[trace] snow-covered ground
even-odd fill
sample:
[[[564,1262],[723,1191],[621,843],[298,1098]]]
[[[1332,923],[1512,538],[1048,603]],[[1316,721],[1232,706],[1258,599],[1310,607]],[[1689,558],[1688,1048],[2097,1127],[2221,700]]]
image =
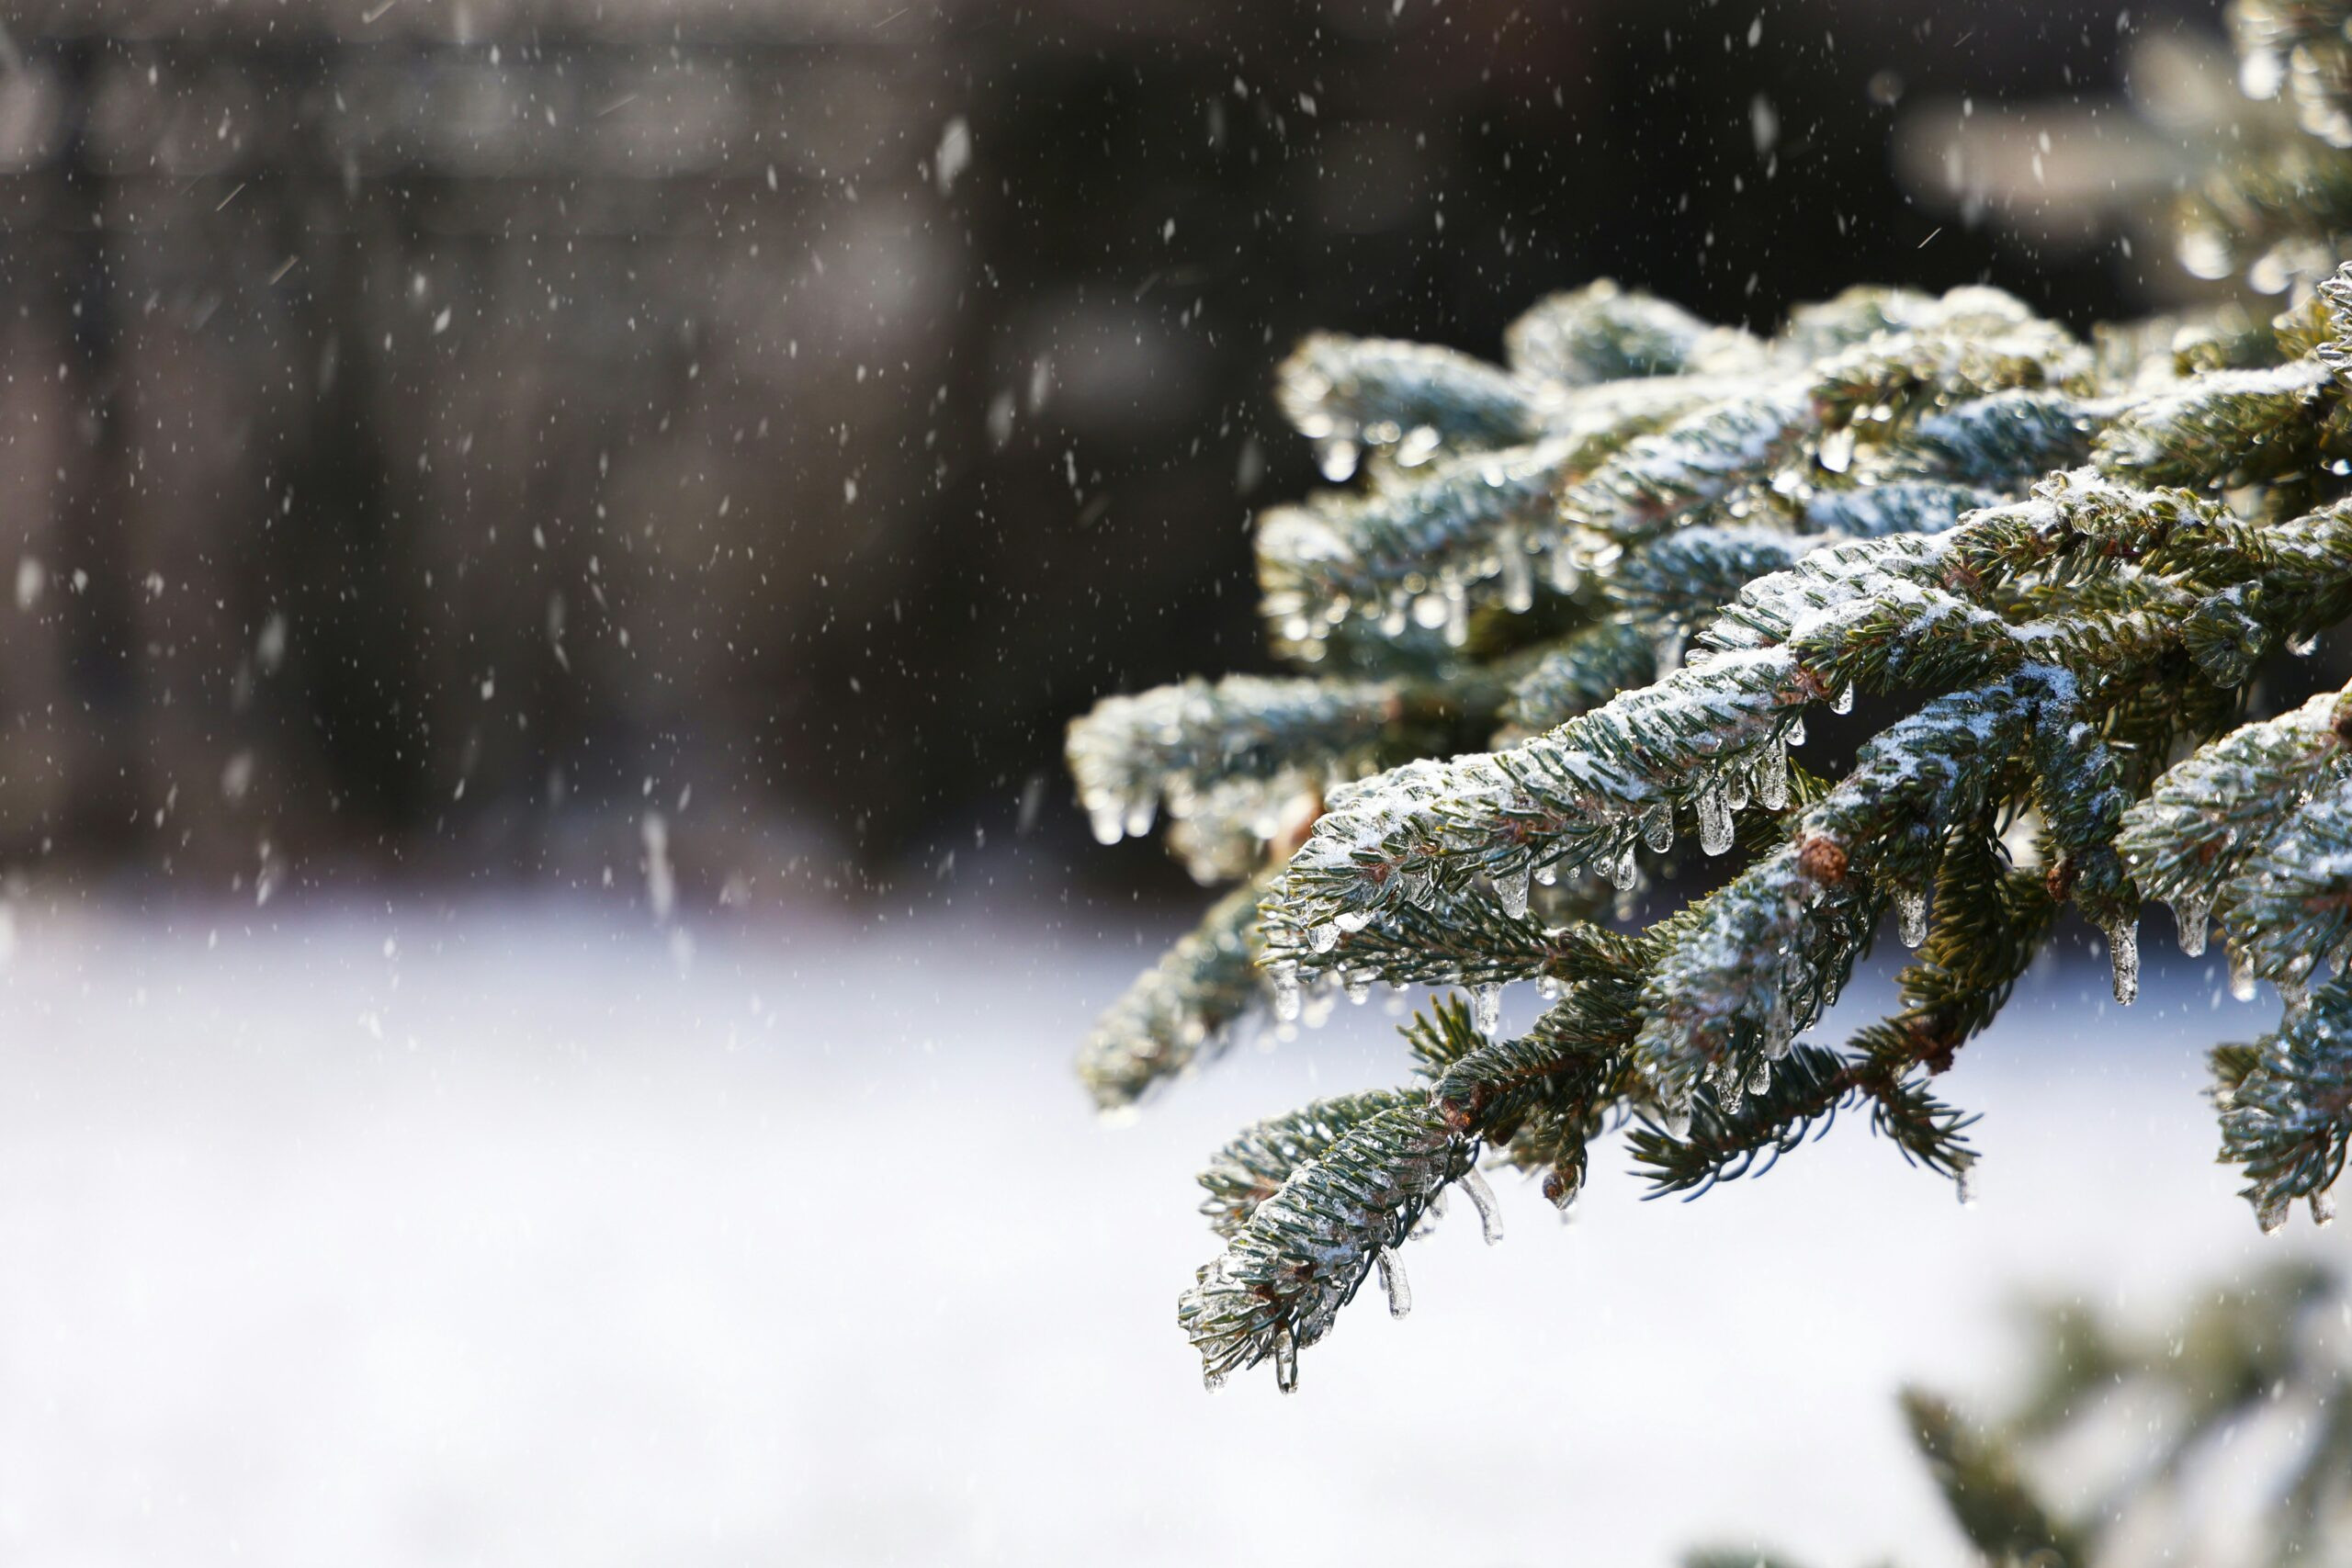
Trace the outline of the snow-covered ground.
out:
[[[1085,1023],[1167,932],[1129,918],[1008,910],[697,925],[688,963],[669,933],[573,905],[413,903],[22,917],[0,995],[0,1560],[14,1564],[1407,1562],[1655,1564],[1697,1541],[1777,1541],[1830,1566],[1892,1555],[1930,1568],[1962,1560],[1892,1413],[1901,1379],[1988,1394],[2009,1359],[2003,1304],[2028,1285],[2153,1311],[2185,1280],[2236,1277],[2290,1245],[2344,1250],[2336,1232],[2263,1243],[2212,1152],[2199,1050],[2268,1014],[2211,998],[2201,965],[2164,973],[2153,928],[2148,997],[2121,1022],[2090,968],[2047,971],[1949,1083],[1985,1114],[1978,1205],[1908,1168],[1855,1120],[1771,1173],[1689,1203],[1639,1203],[1612,1148],[1579,1224],[1563,1228],[1532,1190],[1503,1183],[1510,1238],[1488,1251],[1462,1215],[1408,1253],[1417,1307],[1399,1324],[1365,1301],[1303,1359],[1304,1392],[1283,1399],[1262,1371],[1210,1397],[1172,1318],[1175,1292],[1213,1249],[1189,1181],[1199,1158],[1240,1123],[1316,1095],[1401,1078],[1403,1059],[1376,1003],[1274,1053],[1243,1052],[1118,1130],[1094,1121],[1067,1071]]]

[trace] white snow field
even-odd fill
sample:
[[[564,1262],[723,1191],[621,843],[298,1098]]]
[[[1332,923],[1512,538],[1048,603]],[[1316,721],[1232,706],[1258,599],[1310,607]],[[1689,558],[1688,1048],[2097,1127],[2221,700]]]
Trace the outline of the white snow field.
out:
[[[1269,1054],[1247,1048],[1116,1130],[1093,1119],[1067,1066],[1089,1021],[1170,931],[1129,910],[838,911],[694,924],[690,963],[670,933],[588,906],[487,900],[20,914],[0,994],[0,1560],[11,1564],[620,1564],[1260,1563],[1659,1564],[1696,1542],[1776,1543],[1829,1568],[1881,1559],[1946,1568],[1963,1558],[1900,1433],[1891,1396],[1905,1376],[1988,1398],[2014,1362],[2005,1305],[2029,1286],[2152,1313],[2184,1281],[2233,1279],[2297,1246],[2346,1255],[2341,1231],[2263,1241],[2213,1154],[2200,1048],[2258,1029],[2274,1005],[2212,1004],[2208,969],[2176,958],[2151,909],[2147,993],[2127,1016],[2102,1000],[2103,964],[2042,971],[1946,1085],[1984,1113],[1978,1204],[1966,1211],[1852,1119],[1770,1173],[1685,1203],[1642,1203],[1613,1143],[1572,1227],[1519,1182],[1500,1181],[1510,1235],[1490,1251],[1464,1210],[1405,1254],[1417,1305],[1404,1323],[1360,1300],[1283,1398],[1264,1368],[1211,1397],[1173,1321],[1174,1296],[1214,1246],[1193,1209],[1196,1163],[1241,1123],[1314,1096],[1403,1078],[1404,1056],[1377,1002]]]

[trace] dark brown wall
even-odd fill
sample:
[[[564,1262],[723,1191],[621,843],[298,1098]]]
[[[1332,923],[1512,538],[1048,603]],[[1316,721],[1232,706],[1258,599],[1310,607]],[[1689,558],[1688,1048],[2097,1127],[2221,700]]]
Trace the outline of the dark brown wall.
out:
[[[1102,691],[1256,660],[1243,524],[1250,502],[1305,485],[1305,457],[1272,423],[1265,378],[1287,341],[1312,326],[1430,336],[1484,350],[1534,294],[1603,272],[1751,322],[1857,279],[1996,280],[2077,320],[2132,309],[2150,261],[2107,248],[2039,258],[1910,205],[1890,173],[1888,85],[2018,99],[2112,91],[2120,38],[2113,6],[1734,6],[1335,0],[1330,4],[843,6],[455,4],[182,5],[77,2],[16,8],[0,89],[0,853],[91,856],[220,884],[344,860],[586,877],[627,859],[647,800],[677,817],[689,852],[753,881],[857,878],[1015,825],[1024,792],[1060,831],[1059,725]],[[952,121],[969,128],[969,164],[948,182],[934,159]],[[1780,132],[1758,149],[1759,94]]]

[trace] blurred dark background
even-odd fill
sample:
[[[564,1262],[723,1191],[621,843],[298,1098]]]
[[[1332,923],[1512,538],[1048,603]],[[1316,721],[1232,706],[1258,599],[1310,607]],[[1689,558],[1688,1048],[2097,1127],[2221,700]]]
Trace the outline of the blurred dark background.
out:
[[[2135,39],[2219,31],[2218,5],[1380,0],[22,0],[0,39],[0,852],[13,867],[101,868],[233,893],[382,871],[635,882],[649,813],[661,813],[690,896],[751,901],[806,886],[873,889],[940,875],[951,852],[1023,837],[1108,879],[1177,880],[1146,847],[1087,852],[1058,758],[1062,725],[1101,694],[1203,670],[1261,666],[1245,523],[1252,505],[1309,484],[1307,455],[1272,416],[1271,366],[1310,327],[1430,338],[1491,354],[1505,322],[1542,292],[1603,274],[1756,326],[1854,281],[1995,282],[2077,324],[2146,307],[2171,260],[2118,243],[2040,246],[1916,197],[1896,175],[1896,121],[1920,102],[2109,101]]]

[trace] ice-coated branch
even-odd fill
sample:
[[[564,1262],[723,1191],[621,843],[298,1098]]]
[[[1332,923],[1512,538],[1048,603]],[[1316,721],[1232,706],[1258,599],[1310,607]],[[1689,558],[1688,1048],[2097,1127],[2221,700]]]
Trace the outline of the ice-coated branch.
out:
[[[1449,1124],[1502,1148],[1506,1158],[1523,1170],[1541,1172],[1545,1200],[1565,1210],[1581,1190],[1589,1166],[1588,1150],[1611,1111],[1635,1089],[1627,1046],[1639,1021],[1640,967],[1631,965],[1574,982],[1524,1037],[1482,1042],[1444,1066],[1430,1088],[1430,1098]]]
[[[1374,1116],[1413,1104],[1419,1097],[1408,1090],[1382,1090],[1317,1100],[1300,1110],[1261,1122],[1244,1131],[1214,1156],[1197,1179],[1207,1193],[1201,1209],[1216,1234],[1229,1238],[1237,1235],[1264,1200],[1272,1196],[1298,1168],[1323,1156],[1339,1139]]]
[[[1409,478],[1356,494],[1328,492],[1303,507],[1274,509],[1261,521],[1257,544],[1266,613],[1289,644],[1311,649],[1351,615],[1402,629],[1408,616],[1427,628],[1445,628],[1456,647],[1465,638],[1472,592],[1487,590],[1509,611],[1524,614],[1535,602],[1537,557],[1548,548],[1558,491],[1586,450],[1582,443],[1554,441],[1436,461]]]
[[[1699,369],[1738,372],[1754,368],[1764,358],[1762,346],[1745,334],[1716,328],[1679,307],[1646,294],[1622,290],[1612,280],[1600,279],[1579,289],[1549,296],[1518,319],[1505,333],[1507,358],[1513,368],[1524,376],[1569,386],[1679,374]]]
[[[1945,1401],[1915,1388],[1903,1393],[1902,1404],[1911,1432],[1961,1531],[1986,1562],[2042,1564],[2046,1568],[2089,1568],[2092,1558],[2075,1531],[2062,1522],[2022,1478],[2015,1456],[2007,1444],[1964,1421]]]
[[[2312,354],[2344,386],[2352,387],[2352,277],[2340,272],[2319,282],[2314,291],[2321,312],[2322,328],[2312,344]]]
[[[2341,977],[2313,994],[2308,1007],[2252,1046],[2225,1046],[2214,1052],[2215,1101],[2221,1115],[2223,1160],[2242,1166],[2249,1181],[2244,1190],[2266,1233],[2282,1227],[2294,1200],[2309,1199],[2315,1222],[2324,1224],[2333,1217],[2329,1191],[2342,1173],[2352,1140],[2352,990]]]
[[[1545,651],[1515,680],[1502,710],[1498,739],[1509,744],[1549,729],[1604,703],[1622,691],[1645,685],[1656,674],[1656,651],[1651,637],[1640,627],[1611,620],[1581,628]]]
[[[2324,781],[2310,799],[2282,814],[2284,819],[2222,889],[2219,901],[2233,953],[2245,969],[2275,981],[2292,1003],[2323,961],[2342,974],[2352,961],[2352,779],[2338,775]]]
[[[1361,922],[1346,917],[1302,934],[1271,922],[1268,938],[1280,951],[1271,962],[1278,985],[1329,973],[1356,987],[1376,977],[1392,984],[1482,987],[1544,977],[1568,981],[1624,960],[1611,945],[1623,940],[1582,916],[1598,911],[1587,908],[1563,925],[1553,926],[1530,909],[1528,881],[1522,879],[1497,887],[1492,897],[1464,901],[1440,912],[1403,904]],[[1570,893],[1551,901],[1591,905],[1600,901]]]
[[[1890,444],[1885,465],[1894,473],[1975,487],[2018,488],[2054,469],[2073,468],[2088,458],[2099,426],[2116,411],[2113,403],[2058,391],[2018,389],[2001,392],[1926,416]]]
[[[1689,1131],[1694,1098],[1702,1081],[1733,1108],[1752,1078],[1786,1055],[1794,1037],[1835,1000],[1883,909],[1887,893],[1867,877],[1840,874],[1830,880],[1820,853],[1808,857],[1797,843],[1785,843],[1750,867],[1702,905],[1699,920],[1674,942],[1647,979],[1642,998],[1643,1022],[1634,1045],[1664,1125],[1677,1136]]]
[[[1319,333],[1309,336],[1278,371],[1275,393],[1285,416],[1301,434],[1317,445],[1325,474],[1336,483],[1351,476],[1363,447],[1400,446],[1407,459],[1422,460],[1442,446],[1459,451],[1514,446],[1532,440],[1542,428],[1530,385],[1490,365],[1454,351],[1418,344]]]
[[[1387,731],[1406,720],[1409,705],[1430,700],[1395,683],[1242,676],[1210,682],[1195,679],[1137,694],[1107,697],[1069,728],[1068,760],[1099,842],[1148,833],[1161,802],[1179,818],[1214,787],[1231,781],[1289,782],[1291,793],[1354,777],[1373,761]],[[1273,823],[1258,836],[1272,837]]]
[[[1079,1055],[1078,1074],[1100,1107],[1109,1111],[1130,1104],[1152,1087],[1192,1067],[1204,1055],[1214,1054],[1262,998],[1265,984],[1250,953],[1262,883],[1252,882],[1224,896],[1193,931],[1182,939],[1102,1015]]]
[[[1382,909],[1460,897],[1479,874],[1515,883],[1539,868],[1564,870],[1625,854],[1644,831],[1669,832],[1676,806],[1692,804],[1712,852],[1729,848],[1731,788],[1745,799],[1756,764],[1766,764],[1765,793],[1775,788],[1764,748],[1784,733],[1802,704],[1826,694],[1826,688],[1784,649],[1718,655],[1702,670],[1682,670],[1650,687],[1631,693],[1511,751],[1415,762],[1334,794],[1308,840],[1279,875],[1266,906],[1276,924],[1306,934],[1329,921],[1363,921]]]
[[[1615,610],[1633,624],[1687,636],[1755,579],[1788,569],[1800,558],[1831,541],[1760,525],[1697,525],[1662,536],[1629,552],[1611,581],[1609,590]]]
[[[2099,434],[2094,459],[2102,469],[2144,484],[2215,486],[2267,480],[2294,471],[2342,447],[2340,390],[2326,367],[2310,359],[2272,367],[2207,372],[2171,390],[2139,400]]]
[[[1806,383],[1792,379],[1766,385],[1691,413],[1654,434],[1639,436],[1563,493],[1559,507],[1563,523],[1597,539],[1597,547],[1634,543],[1663,530],[1680,513],[1726,495],[1738,482],[1765,475],[1820,425]]]
[[[1975,1159],[1963,1134],[1975,1118],[1939,1101],[1915,1077],[1887,1078],[1880,1064],[1868,1057],[1854,1058],[1818,1046],[1800,1045],[1733,1092],[1701,1089],[1690,1106],[1690,1120],[1679,1135],[1648,1122],[1637,1125],[1628,1138],[1638,1169],[1650,1184],[1645,1200],[1680,1193],[1688,1201],[1722,1182],[1765,1174],[1804,1142],[1826,1136],[1839,1112],[1864,1101],[1871,1105],[1871,1126],[1893,1141],[1908,1159],[1957,1180]]]
[[[1381,1111],[1351,1126],[1317,1156],[1295,1168],[1274,1193],[1259,1202],[1219,1257],[1204,1267],[1179,1302],[1178,1321],[1202,1357],[1205,1377],[1213,1386],[1234,1370],[1272,1359],[1285,1392],[1296,1389],[1296,1352],[1322,1338],[1384,1255],[1400,1245],[1446,1187],[1472,1172],[1476,1145],[1453,1130],[1434,1108],[1421,1102]]]
[[[2346,751],[2352,744],[2352,695],[2328,692],[2276,718],[2252,723],[2210,743],[2163,774],[2146,796],[2127,808],[2116,842],[2141,892],[2171,904],[2178,920],[2182,948],[2192,955],[2203,951],[2210,915],[2241,873],[2288,832],[2292,817],[2281,805],[2301,801],[2324,784],[2342,781],[2352,767]]]
[[[1859,1032],[1847,1055],[1799,1044],[1776,1061],[1756,1049],[1686,1066],[1683,1076],[1697,1082],[1670,1119],[1680,1137],[1655,1125],[1636,1131],[1633,1146],[1657,1193],[1696,1190],[1772,1164],[1803,1139],[1806,1129],[1860,1098],[1871,1101],[1872,1130],[1891,1139],[1911,1162],[1962,1182],[1975,1157],[1962,1134],[1973,1119],[1929,1095],[1916,1070],[1945,1071],[1966,1039],[1990,1022],[2040,944],[2055,908],[2039,874],[2012,872],[1989,829],[1989,781],[1998,771],[1990,760],[2015,748],[2030,705],[2005,691],[1989,703],[1971,694],[1974,713],[2006,715],[2005,734],[1962,742],[1962,758],[1978,750],[1975,790],[1952,790],[1950,758],[1911,786],[1941,797],[1959,820],[1908,838],[1913,855],[1944,843],[1931,904],[1923,885],[1894,884],[1905,942],[1923,950],[1899,978],[1904,1011]],[[1838,886],[1867,875],[1873,856],[1849,853],[1848,838],[1816,830],[1798,841],[1797,896],[1812,897],[1806,882]],[[1736,1009],[1752,999],[1737,990],[1738,977],[1717,975],[1704,981],[1724,1007]],[[1976,730],[1974,722],[1921,727],[1951,741]],[[1898,750],[1877,759],[1886,772],[1906,775],[1908,764]],[[1688,919],[1702,927],[1713,918],[1703,903]],[[1868,821],[1849,821],[1846,832],[1876,830]],[[1890,801],[1887,816],[1897,818],[1902,805]]]
[[[1922,412],[2020,389],[2080,389],[2085,385],[2091,356],[2061,327],[2028,317],[1954,314],[1933,329],[1887,334],[1860,343],[1816,365],[1813,374],[1811,399],[1829,428],[1857,427],[1876,436]]]
[[[1802,512],[1807,531],[1820,535],[1871,538],[1888,535],[1940,532],[1957,524],[1965,513],[1999,503],[2003,497],[1994,491],[1939,479],[1897,479],[1855,488],[1819,491],[1804,502]]]
[[[1384,908],[1459,897],[1476,875],[1516,880],[1531,870],[1617,862],[1642,837],[1670,836],[1676,811],[1693,810],[1709,853],[1729,849],[1732,815],[1752,796],[1770,804],[1784,778],[1786,737],[1801,708],[1860,681],[1931,682],[2021,666],[2029,647],[1996,615],[1931,584],[1946,571],[1950,535],[1852,541],[1813,552],[1792,568],[1750,583],[1707,632],[1708,658],[1508,751],[1413,763],[1335,793],[1307,842],[1277,879],[1268,905],[1286,928],[1309,934],[1328,920],[1359,921]]]
[[[1907,288],[1864,285],[1849,288],[1828,300],[1799,305],[1792,312],[1779,341],[1806,359],[1817,359],[1885,334],[1966,331],[1994,333],[2033,321],[2032,311],[2014,296],[1990,287],[1962,287],[1939,296]]]
[[[2343,964],[2352,954],[2352,695],[2237,729],[2274,659],[2352,615],[2352,267],[2265,323],[2242,313],[2126,325],[2083,343],[1996,290],[1850,290],[1758,338],[1605,284],[1544,300],[1508,332],[1508,369],[1417,345],[1318,336],[1284,366],[1279,395],[1339,490],[1263,514],[1256,543],[1273,652],[1325,678],[1200,681],[1104,703],[1070,738],[1082,795],[1107,834],[1170,819],[1170,842],[1204,880],[1255,875],[1107,1015],[1082,1067],[1100,1101],[1116,1108],[1207,1055],[1263,997],[1288,1021],[1311,986],[1363,997],[1372,983],[1467,987],[1406,1031],[1426,1087],[1339,1097],[1257,1124],[1210,1162],[1204,1211],[1228,1244],[1179,1304],[1209,1379],[1271,1359],[1283,1387],[1365,1280],[1381,1277],[1397,1313],[1409,1299],[1394,1250],[1458,1183],[1499,1224],[1475,1168],[1483,1156],[1529,1171],[1563,1207],[1581,1190],[1595,1140],[1623,1124],[1655,1196],[1758,1174],[1846,1110],[1966,1193],[1971,1116],[1931,1091],[1964,1043],[1991,1023],[2070,901],[2105,932],[2119,999],[2136,990],[2139,898],[2170,901],[2192,953],[2218,912],[2242,995],[2267,975],[2290,1004],[2276,1035],[2219,1054],[2225,1143],[2266,1224],[2335,1179],[2352,1128]],[[2217,220],[2292,237],[2291,204],[2332,180],[2324,220],[2352,233],[2352,165],[2287,160],[2203,199]],[[2071,1551],[1948,1423],[1931,1442],[1979,1539]],[[1835,1047],[1807,1040],[1889,913],[1917,959],[1899,976],[1900,1009]],[[1886,716],[1834,782],[1790,765],[1814,704],[1847,714],[1858,691]],[[1733,870],[1641,931],[1610,929],[1709,860],[1674,851],[1688,840]],[[1525,1033],[1501,1033],[1503,987],[1533,981],[1550,1004]],[[2274,249],[2281,278],[2317,275]],[[2278,28],[2305,11],[2263,0]],[[2274,28],[2282,71],[2304,66]]]
[[[1847,777],[1799,816],[1793,837],[1699,906],[1647,980],[1635,1052],[1652,1078],[1661,1116],[1679,1133],[1702,1081],[1734,1110],[1748,1079],[1786,1054],[1792,1040],[1833,1001],[1889,901],[1902,906],[1905,941],[1916,947],[1926,934],[1926,896],[1953,827],[1982,817],[2045,704],[2062,699],[2072,684],[2061,672],[2036,669],[2005,682],[1937,699],[1866,745]]]

